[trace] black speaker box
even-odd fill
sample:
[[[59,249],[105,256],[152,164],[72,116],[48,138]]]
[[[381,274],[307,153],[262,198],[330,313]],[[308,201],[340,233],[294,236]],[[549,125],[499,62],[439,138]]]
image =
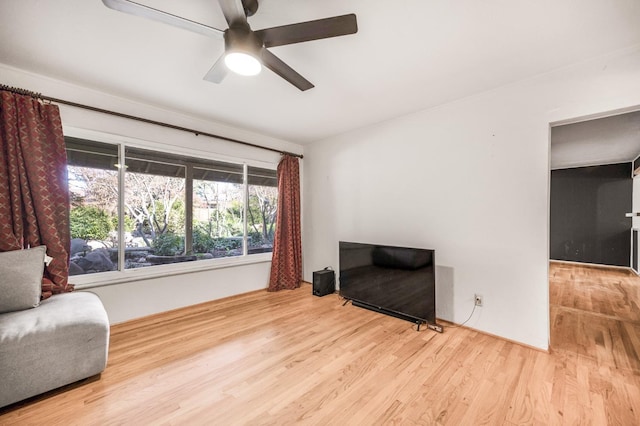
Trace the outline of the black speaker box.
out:
[[[335,292],[335,272],[332,270],[322,270],[313,272],[313,295],[318,296],[324,296]]]

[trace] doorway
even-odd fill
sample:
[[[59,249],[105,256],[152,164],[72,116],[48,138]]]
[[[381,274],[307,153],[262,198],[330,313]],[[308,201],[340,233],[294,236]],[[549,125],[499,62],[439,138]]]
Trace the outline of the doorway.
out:
[[[640,211],[640,177],[633,177],[640,165],[640,111],[636,110],[588,120],[576,120],[552,126],[551,133],[549,285],[550,323],[550,347],[552,351],[587,357],[600,366],[624,367],[636,372],[640,370],[640,343],[640,279],[631,269],[634,260],[631,254],[638,249],[632,246],[633,229],[640,229],[640,218],[626,216],[627,213]]]

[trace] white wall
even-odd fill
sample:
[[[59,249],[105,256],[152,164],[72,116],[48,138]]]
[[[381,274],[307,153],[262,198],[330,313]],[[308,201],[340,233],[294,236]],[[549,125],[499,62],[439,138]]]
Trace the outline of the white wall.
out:
[[[267,288],[271,262],[264,262],[234,266],[217,269],[91,288],[90,290],[98,294],[105,305],[111,324],[151,314],[241,293]],[[276,165],[281,155],[276,153],[143,123],[67,106],[60,105],[62,121],[66,131],[83,132],[106,137],[110,140],[127,139],[152,147],[186,153],[201,153],[223,159],[245,161],[255,165]],[[0,83],[42,93],[49,96],[142,117],[238,139],[295,153],[302,153],[303,148],[299,145],[212,122],[185,116],[179,113],[149,106],[30,73],[0,64]]]
[[[633,177],[632,196],[632,207],[631,212],[640,212],[640,175],[638,175]],[[632,216],[632,230],[640,230],[640,216]],[[634,259],[633,258],[633,234],[632,232],[631,255],[631,264],[633,268]]]
[[[158,278],[90,288],[86,290],[97,294],[105,306],[111,324],[123,322],[131,319],[195,304],[256,290],[265,289],[268,285],[271,262],[264,262],[246,265]]]
[[[304,254],[306,280],[310,280],[312,271],[330,265],[338,269],[338,241],[342,240],[435,248],[437,273],[437,317],[459,323],[463,322],[472,311],[474,292],[484,296],[484,306],[477,309],[468,326],[543,349],[548,349],[549,331],[548,293],[549,123],[640,104],[640,50],[636,49],[550,73],[436,108],[419,112],[328,139],[309,146],[305,151]]]
[[[640,212],[640,175],[633,176],[632,203],[632,212]],[[632,216],[632,229],[640,229],[640,216]]]

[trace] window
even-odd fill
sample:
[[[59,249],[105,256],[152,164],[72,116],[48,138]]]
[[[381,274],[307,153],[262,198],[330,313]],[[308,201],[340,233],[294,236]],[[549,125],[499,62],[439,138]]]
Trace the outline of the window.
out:
[[[68,165],[68,177],[70,197],[70,222],[71,244],[70,253],[71,259],[69,273],[73,275],[117,270],[119,261],[118,202],[119,197],[118,172],[118,146],[65,137]]]
[[[125,223],[125,269],[129,269],[192,260],[187,255],[185,244],[186,226],[186,206],[185,202],[186,188],[186,165],[176,157],[161,155],[152,151],[136,149],[127,147],[125,151],[124,197],[123,198]]]
[[[127,146],[122,149],[119,145],[102,143],[66,137],[68,164],[69,186],[71,197],[71,225],[72,242],[70,275],[151,267],[164,264],[243,256],[272,251],[277,203],[277,179],[275,170],[170,154]],[[119,160],[124,153],[124,162]],[[124,163],[123,171],[118,166]]]
[[[245,229],[244,222],[245,200],[244,167],[240,165],[233,165],[226,163],[212,162],[208,165],[198,164],[193,169],[193,224],[192,235],[193,241],[192,248],[194,252],[207,254],[215,258],[224,257],[242,256],[244,252],[244,241]]]
[[[277,206],[277,178],[274,170],[265,169],[253,167],[248,167],[248,207],[247,211],[248,219],[248,251],[251,255],[253,253],[270,252],[273,250],[273,243]]]

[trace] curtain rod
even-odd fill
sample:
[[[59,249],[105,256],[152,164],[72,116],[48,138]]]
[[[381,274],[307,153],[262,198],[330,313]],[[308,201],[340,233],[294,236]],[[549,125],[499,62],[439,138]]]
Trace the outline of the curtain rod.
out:
[[[197,136],[202,135],[257,148],[295,157],[303,159],[303,155],[280,150],[240,140],[219,135],[184,127],[144,118],[91,106],[43,95],[42,94],[23,89],[0,84],[0,90],[2,90],[24,95],[30,96],[37,99],[63,104],[75,107],[133,120],[195,134]]]

